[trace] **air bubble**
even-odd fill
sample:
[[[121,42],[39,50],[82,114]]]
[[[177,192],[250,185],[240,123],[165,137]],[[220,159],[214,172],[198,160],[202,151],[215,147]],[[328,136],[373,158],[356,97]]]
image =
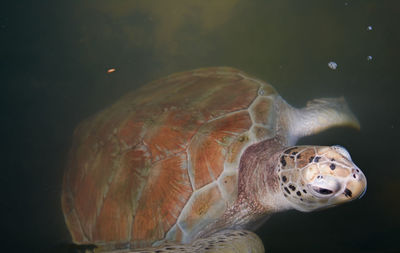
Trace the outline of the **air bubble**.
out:
[[[337,68],[337,63],[336,63],[332,61],[328,63],[328,67],[333,70],[336,70]]]

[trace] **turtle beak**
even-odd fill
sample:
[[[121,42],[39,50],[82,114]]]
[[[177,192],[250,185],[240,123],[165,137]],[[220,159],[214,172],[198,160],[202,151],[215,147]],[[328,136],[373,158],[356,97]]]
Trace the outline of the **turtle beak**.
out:
[[[365,194],[367,189],[367,185],[366,183],[364,190],[358,198],[361,199]]]
[[[360,169],[356,168],[352,170],[352,174],[350,175],[350,179],[348,180],[344,189],[341,194],[337,197],[337,201],[340,202],[346,202],[363,197],[366,192],[367,186],[367,181],[365,176]]]

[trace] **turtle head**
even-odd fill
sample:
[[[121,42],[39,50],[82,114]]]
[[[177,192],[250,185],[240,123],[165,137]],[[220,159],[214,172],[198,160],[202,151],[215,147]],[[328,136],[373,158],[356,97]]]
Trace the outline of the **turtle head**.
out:
[[[333,146],[329,147],[321,146],[299,146],[289,148],[283,151],[279,159],[277,171],[280,189],[283,195],[291,204],[295,209],[306,212],[333,206],[353,200],[362,197],[366,190],[367,183],[366,178],[360,169],[355,165],[346,149],[340,146]]]

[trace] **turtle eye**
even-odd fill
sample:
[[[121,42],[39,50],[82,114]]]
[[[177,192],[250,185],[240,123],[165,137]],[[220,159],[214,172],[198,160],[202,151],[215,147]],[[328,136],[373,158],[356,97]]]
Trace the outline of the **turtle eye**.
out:
[[[329,189],[317,187],[319,189],[316,189],[316,193],[317,192],[324,195],[328,195],[332,193],[334,191],[329,190]]]
[[[316,193],[324,196],[327,196],[333,193],[333,191],[329,189],[321,187],[316,186],[312,186],[312,190]]]

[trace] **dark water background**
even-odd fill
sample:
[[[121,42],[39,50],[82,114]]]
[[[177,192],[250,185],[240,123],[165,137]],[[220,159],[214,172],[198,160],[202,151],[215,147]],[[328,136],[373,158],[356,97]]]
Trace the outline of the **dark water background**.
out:
[[[356,163],[368,177],[368,191],[363,199],[336,208],[308,214],[293,211],[276,215],[258,232],[264,241],[268,252],[400,252],[400,205],[399,201],[400,181],[399,155],[400,107],[400,64],[400,1],[356,0],[270,1],[221,0],[213,1],[126,1],[121,0],[73,1],[21,1],[2,2],[0,9],[0,39],[1,129],[0,182],[1,238],[0,251],[5,252],[63,252],[70,239],[60,208],[60,191],[64,164],[74,127],[83,119],[112,103],[125,93],[147,82],[170,73],[199,67],[224,65],[239,68],[274,85],[283,97],[294,106],[303,106],[310,98],[344,96],[361,122],[362,130],[333,129],[319,135],[303,139],[301,143],[324,145],[339,144],[347,147]],[[327,65],[331,60],[338,64],[337,70],[331,70]],[[117,68],[113,74],[106,74],[108,68]]]

